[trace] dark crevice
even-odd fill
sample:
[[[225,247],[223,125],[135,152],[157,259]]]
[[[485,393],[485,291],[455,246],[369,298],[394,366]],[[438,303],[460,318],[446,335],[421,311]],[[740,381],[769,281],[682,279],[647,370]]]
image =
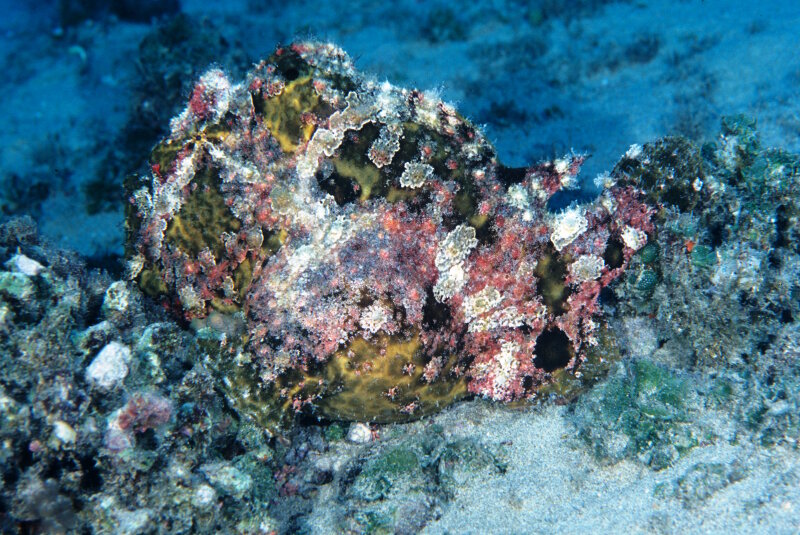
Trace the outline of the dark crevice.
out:
[[[435,298],[433,294],[432,288],[428,288],[425,304],[423,310],[423,319],[422,324],[425,329],[433,330],[437,330],[442,328],[448,324],[450,320],[450,313],[449,306],[443,303],[439,303]]]
[[[221,436],[214,441],[213,445],[213,450],[219,454],[224,459],[229,461],[247,452],[246,448],[237,440],[235,435],[231,434]]]
[[[497,179],[507,188],[512,185],[520,183],[524,180],[527,173],[527,168],[523,167],[512,168],[500,165],[497,170]]]
[[[618,300],[613,290],[608,286],[602,288],[600,292],[598,301],[601,306],[614,306],[618,301]]]
[[[151,451],[157,450],[158,443],[156,435],[154,429],[148,429],[143,432],[138,434],[136,441],[136,446],[144,450]]]
[[[725,236],[725,226],[721,223],[714,223],[709,226],[710,247],[715,248],[720,246],[724,242]]]
[[[101,471],[97,468],[95,458],[93,454],[89,454],[77,458],[80,464],[82,475],[80,482],[80,488],[90,494],[92,494],[99,491],[102,487],[103,483],[103,479],[101,475]]]
[[[522,386],[525,391],[528,392],[532,389],[534,382],[533,383],[533,378],[530,376],[524,376],[522,382]]]
[[[121,278],[125,271],[125,263],[123,258],[121,255],[114,253],[104,253],[101,254],[90,256],[86,258],[86,267],[89,269],[97,269],[106,271],[111,276],[115,278]]]
[[[624,247],[620,241],[615,239],[610,239],[603,254],[603,259],[606,265],[610,269],[616,269],[620,267],[624,264],[624,257],[623,253]]]
[[[560,329],[556,328],[551,328],[541,333],[537,339],[534,350],[534,365],[538,368],[542,369],[547,372],[551,372],[566,367],[573,355],[572,347],[569,339],[565,333]]]
[[[776,247],[790,247],[789,231],[791,223],[785,205],[779,205],[776,210],[775,222],[776,228],[776,237],[774,245]]]
[[[292,81],[298,78],[300,74],[300,73],[296,68],[292,67],[289,67],[284,73],[284,78],[288,81]]]
[[[334,170],[330,175],[326,177],[320,172],[317,173],[317,180],[320,187],[323,191],[333,196],[337,204],[341,206],[356,201],[359,197],[355,182],[348,178],[341,175]]]
[[[298,53],[288,48],[281,48],[281,55],[274,54],[270,58],[270,62],[274,64],[277,70],[284,78],[288,82],[295,80],[310,70],[309,66]]]

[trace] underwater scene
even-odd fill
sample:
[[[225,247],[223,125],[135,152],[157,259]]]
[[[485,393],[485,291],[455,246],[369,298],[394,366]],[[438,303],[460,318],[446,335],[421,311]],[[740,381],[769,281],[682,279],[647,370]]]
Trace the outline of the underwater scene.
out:
[[[0,1],[0,95],[0,534],[663,534],[800,533],[800,26],[800,3],[789,0],[520,0],[432,1],[117,0]]]

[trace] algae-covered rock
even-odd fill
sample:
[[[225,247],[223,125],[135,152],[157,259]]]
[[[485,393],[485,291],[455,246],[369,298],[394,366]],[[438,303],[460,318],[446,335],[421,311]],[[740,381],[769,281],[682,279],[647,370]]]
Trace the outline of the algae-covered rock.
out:
[[[357,499],[371,502],[386,498],[393,491],[398,492],[397,488],[401,487],[403,493],[407,494],[413,491],[422,489],[423,474],[418,455],[413,449],[407,446],[397,446],[366,462],[350,488],[350,492]]]
[[[725,367],[763,352],[781,326],[798,318],[797,222],[800,175],[797,156],[762,146],[754,120],[738,116],[723,118],[719,137],[701,148],[688,141],[671,138],[631,149],[614,169],[615,179],[646,189],[648,198],[658,202],[657,231],[649,236],[649,243],[632,260],[627,275],[614,290],[620,308],[618,314],[645,314],[657,320],[665,340],[673,337],[688,345],[689,357],[680,359],[707,368]],[[659,250],[656,256],[647,249]]]
[[[633,184],[647,192],[647,196],[654,204],[677,207],[681,211],[699,211],[704,208],[709,196],[709,187],[703,187],[706,179],[706,167],[699,148],[688,140],[678,137],[668,137],[642,146],[634,145],[619,162],[612,173],[621,177],[622,182]]]
[[[349,510],[342,513],[343,527],[371,533],[416,533],[432,518],[438,507],[444,505],[467,481],[500,476],[505,470],[506,461],[503,452],[471,438],[452,439],[445,436],[435,427],[407,436],[389,440],[364,453],[367,457],[350,465],[343,484],[348,501]]]
[[[0,273],[18,274],[30,279],[34,293],[23,301],[0,292],[0,309],[8,310],[0,326],[0,352],[9,358],[0,358],[0,457],[5,485],[0,493],[0,507],[9,513],[0,520],[0,531],[12,533],[28,530],[39,533],[147,533],[165,524],[172,533],[210,533],[252,518],[266,518],[267,505],[277,492],[263,430],[248,433],[248,426],[240,425],[205,369],[194,337],[144,300],[136,286],[118,282],[99,270],[89,269],[77,256],[54,249],[41,241],[26,219],[0,223]],[[205,467],[219,490],[215,490],[198,467]],[[220,502],[231,505],[222,510]]]
[[[742,478],[742,468],[722,463],[710,462],[712,463],[699,463],[695,465],[677,480],[675,491],[676,495],[689,507],[696,507],[722,489]]]
[[[692,426],[693,396],[689,383],[667,368],[641,360],[626,364],[619,364],[611,376],[580,399],[575,408],[576,423],[580,432],[598,458],[613,461],[629,458],[637,458],[656,469],[661,469],[670,465],[699,442],[698,431]]]

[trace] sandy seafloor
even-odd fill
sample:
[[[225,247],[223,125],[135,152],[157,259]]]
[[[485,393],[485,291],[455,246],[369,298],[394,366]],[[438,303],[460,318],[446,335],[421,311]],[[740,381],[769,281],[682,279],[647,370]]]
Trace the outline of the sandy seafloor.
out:
[[[442,97],[483,128],[504,162],[519,166],[573,150],[592,154],[583,173],[589,193],[594,175],[611,168],[630,145],[677,133],[699,140],[714,138],[722,114],[741,113],[756,117],[764,144],[800,151],[800,55],[798,49],[800,3],[789,0],[689,0],[542,2],[543,12],[523,2],[492,0],[448,4],[410,0],[391,2],[272,2],[264,0],[217,2],[182,0],[182,11],[213,26],[226,39],[228,52],[218,65],[237,72],[270,53],[276,44],[307,37],[337,42],[353,57],[358,68],[399,85],[438,89]],[[465,480],[439,518],[426,524],[427,533],[800,533],[800,454],[792,447],[761,449],[745,440],[700,445],[671,467],[655,472],[635,459],[603,464],[575,444],[575,429],[564,420],[568,407],[551,405],[521,412],[481,402],[460,405],[433,418],[453,432],[508,444],[509,467],[505,475]],[[124,173],[136,170],[141,162],[124,160],[109,172],[108,156],[128,120],[140,75],[135,60],[140,41],[153,29],[153,24],[127,21],[111,16],[64,25],[51,2],[2,2],[0,20],[0,96],[0,179],[5,213],[32,213],[44,235],[58,246],[72,249],[114,269],[123,250],[123,207],[111,204],[89,213],[85,186],[101,178],[115,187]],[[745,475],[695,505],[655,490],[680,479],[691,467],[710,462],[741,466]],[[323,496],[308,521],[321,533],[329,528]],[[47,194],[31,193],[27,185],[43,184]],[[187,81],[199,72],[186,72]]]

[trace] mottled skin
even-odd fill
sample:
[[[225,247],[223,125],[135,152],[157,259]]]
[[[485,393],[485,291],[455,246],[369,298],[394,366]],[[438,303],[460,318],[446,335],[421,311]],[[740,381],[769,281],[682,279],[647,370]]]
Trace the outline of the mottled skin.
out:
[[[330,418],[387,421],[412,418],[434,411],[469,392],[505,401],[535,398],[544,387],[566,376],[574,377],[601,335],[599,292],[618,277],[652,230],[651,210],[635,185],[612,185],[594,202],[557,215],[547,211],[546,201],[561,188],[574,185],[583,157],[573,156],[521,170],[500,165],[493,148],[473,125],[432,94],[378,83],[357,72],[344,52],[329,44],[299,43],[280,49],[254,69],[242,84],[232,84],[221,71],[210,70],[197,84],[185,111],[172,121],[172,134],[153,151],[152,174],[131,187],[130,240],[131,274],[145,291],[214,338],[211,362],[235,406],[269,427],[288,414],[305,409]]]

